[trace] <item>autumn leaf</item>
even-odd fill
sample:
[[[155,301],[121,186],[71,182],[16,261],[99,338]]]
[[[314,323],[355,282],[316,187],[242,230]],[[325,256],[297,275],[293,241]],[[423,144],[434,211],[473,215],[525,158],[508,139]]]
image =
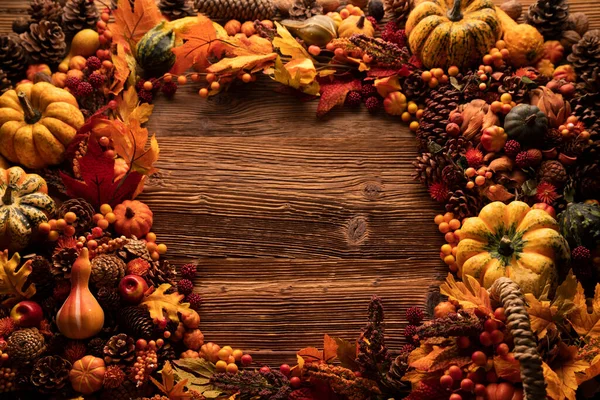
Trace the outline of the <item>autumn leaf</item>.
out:
[[[562,394],[560,378],[558,376],[545,362],[542,362],[544,380],[547,386],[546,391],[548,397],[554,400],[563,400]]]
[[[577,375],[577,383],[580,384],[594,378],[600,374],[600,353],[591,360],[589,368],[584,371],[584,374]]]
[[[270,54],[274,52],[273,45],[269,40],[256,35],[253,35],[249,37],[244,36],[228,38],[226,45],[226,49],[230,55],[235,56],[253,55],[262,54]]]
[[[271,62],[277,58],[277,53],[271,53],[265,55],[261,54],[255,55],[247,55],[224,58],[206,69],[209,72],[217,74],[225,74],[234,75],[243,70],[252,73],[266,68],[272,65]]]
[[[301,349],[297,352],[297,356],[301,357],[305,362],[315,362],[322,361],[323,359],[323,352],[314,347],[309,347]]]
[[[544,338],[548,332],[557,332],[557,327],[554,321],[558,310],[556,306],[551,305],[551,301],[539,301],[532,293],[527,293],[524,297],[528,304],[527,311],[530,317],[532,331],[536,333],[539,339]]]
[[[151,29],[163,20],[163,18],[154,0],[135,0],[133,11],[128,0],[117,0],[122,6],[117,7],[113,12],[114,19],[113,23],[108,24],[108,28],[113,35],[113,42],[116,43],[122,42],[127,44],[130,49],[134,49],[138,41]]]
[[[338,347],[337,350],[337,357],[339,360],[342,367],[347,368],[352,370],[356,370],[358,366],[356,359],[358,351],[357,342],[355,341],[350,341],[340,338],[334,338],[334,339]]]
[[[277,32],[278,36],[273,39],[273,46],[278,49],[280,53],[284,55],[289,56],[293,59],[302,58],[307,58],[312,60],[312,58],[305,48],[293,37],[287,29],[277,22],[275,22]]]
[[[147,307],[151,317],[155,323],[162,325],[167,323],[166,319],[168,318],[175,323],[179,322],[178,313],[186,312],[189,308],[189,303],[181,303],[181,302],[185,296],[176,292],[169,294],[165,294],[165,291],[169,289],[172,286],[169,284],[162,284],[153,292],[144,298],[141,304]]]
[[[381,97],[385,98],[389,93],[399,91],[401,88],[399,81],[399,77],[396,75],[392,75],[394,76],[389,76],[377,79],[374,81],[374,85],[378,93]]]
[[[273,70],[272,77],[274,80],[285,85],[301,91],[304,93],[311,95],[316,95],[319,93],[320,87],[318,82],[314,80],[314,76],[312,76],[312,81],[310,81],[305,84],[302,80],[302,73],[300,70],[296,70],[293,77],[288,67],[291,62],[284,66],[279,56],[278,58],[277,56]],[[306,59],[306,60],[312,64],[312,61]],[[316,69],[315,74],[316,76]]]
[[[338,345],[336,340],[325,333],[324,338],[324,344],[323,357],[325,362],[328,363],[332,362],[337,356]]]
[[[575,346],[568,346],[563,342],[558,344],[560,356],[551,363],[552,370],[556,375],[560,384],[558,394],[554,388],[552,397],[556,400],[562,399],[575,400],[575,393],[578,387],[577,377],[584,372],[591,366],[588,362],[577,357],[578,348]],[[552,374],[544,369],[545,375],[549,375],[550,380],[556,381]]]
[[[587,336],[591,338],[596,338],[600,337],[600,284],[596,284],[595,293],[592,303],[592,313],[588,313],[587,308],[586,299],[582,285],[578,281],[577,290],[573,301],[576,307],[568,314],[568,319],[571,324],[577,333],[582,336]]]
[[[515,194],[508,191],[502,184],[498,184],[488,186],[484,189],[483,194],[491,201],[497,201],[506,202],[514,198]],[[492,190],[491,188],[495,188]]]
[[[161,371],[160,370],[162,383],[158,381],[150,375],[150,380],[156,385],[158,389],[164,393],[171,400],[178,400],[190,398],[192,397],[190,393],[185,391],[185,386],[188,381],[187,379],[181,380],[175,384],[174,372],[170,362],[166,361]]]
[[[128,80],[131,87],[134,85],[133,79],[135,74],[131,74],[131,71],[136,71],[137,63],[128,45],[122,42],[117,43],[116,50],[111,53],[111,57],[115,70],[110,87],[110,94],[118,95],[123,89]]]
[[[173,361],[174,376],[175,375],[177,379],[183,379],[187,380],[186,386],[191,390],[195,390],[201,393],[206,398],[216,398],[222,395],[224,393],[211,383],[210,379],[215,372],[215,365],[207,360],[200,358],[187,358]]]
[[[493,359],[494,367],[497,376],[510,382],[515,383],[521,382],[520,369],[520,362],[511,355],[506,356],[494,355]]]
[[[454,343],[454,345],[446,347],[432,346],[432,350],[425,356],[411,362],[409,366],[418,370],[429,372],[433,372],[446,369],[451,365],[456,365],[461,367],[470,363],[472,359],[468,356],[460,355],[458,347]]]
[[[147,103],[139,103],[139,99],[134,86],[130,86],[122,95],[117,98],[117,107],[118,113],[123,122],[127,123],[131,120],[137,120],[141,125],[147,122],[153,111],[154,106]]]
[[[465,276],[465,280],[462,282],[457,282],[452,274],[448,274],[446,281],[440,287],[440,291],[443,295],[447,296],[452,300],[458,301],[463,308],[468,311],[478,309],[486,314],[490,314],[493,312],[488,291],[480,285],[476,279],[468,275]]]
[[[213,44],[217,39],[216,31],[210,19],[200,14],[197,18],[197,23],[189,28],[184,32],[182,32],[180,36],[183,41],[182,45],[176,47],[172,50],[176,57],[176,62],[170,71],[175,74],[180,74],[184,72],[192,66],[199,69],[205,69],[208,65],[208,56],[213,49]]]
[[[9,260],[8,257],[8,250],[0,251],[0,295],[9,296],[1,303],[6,306],[9,306],[24,298],[31,298],[36,292],[35,284],[29,284],[26,288],[25,286],[28,277],[31,273],[33,269],[31,264],[31,260],[27,261],[24,265],[19,268],[20,260],[20,255],[15,252]]]
[[[343,105],[348,93],[355,90],[360,90],[362,86],[361,81],[357,79],[355,79],[348,81],[337,81],[335,80],[330,82],[322,81],[320,85],[320,93],[321,95],[317,109],[317,116],[321,117],[331,110],[335,106]]]

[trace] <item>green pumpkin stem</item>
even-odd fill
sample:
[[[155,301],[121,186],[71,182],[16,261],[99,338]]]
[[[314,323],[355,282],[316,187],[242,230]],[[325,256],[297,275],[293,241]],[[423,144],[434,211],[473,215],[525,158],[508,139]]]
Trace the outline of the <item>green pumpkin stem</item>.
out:
[[[34,124],[38,122],[41,118],[41,114],[38,110],[34,109],[31,103],[24,92],[20,91],[18,94],[18,98],[24,113],[25,121],[28,124]]]
[[[450,20],[450,21],[455,22],[460,21],[463,17],[463,15],[461,11],[461,0],[454,0],[454,3],[452,8],[448,11],[447,16]]]
[[[514,252],[514,250],[511,239],[506,236],[503,236],[500,241],[499,243],[498,252],[499,254],[506,257],[511,256]]]
[[[135,213],[131,207],[126,207],[125,216],[128,219],[130,219],[134,217],[135,215]]]
[[[532,114],[525,119],[526,124],[530,126],[534,125],[536,122],[537,116],[534,112],[534,114]]]
[[[366,16],[362,15],[357,22],[356,26],[358,27],[356,28],[362,29],[364,26],[365,21],[365,17]]]
[[[13,202],[12,197],[13,187],[9,185],[10,186],[7,186],[4,194],[2,197],[2,201],[3,205],[11,205]]]

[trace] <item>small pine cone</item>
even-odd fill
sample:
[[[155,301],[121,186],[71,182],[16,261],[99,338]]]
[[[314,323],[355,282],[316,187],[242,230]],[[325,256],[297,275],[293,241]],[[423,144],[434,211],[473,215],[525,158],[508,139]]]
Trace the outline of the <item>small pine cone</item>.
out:
[[[148,310],[145,306],[130,306],[122,309],[119,313],[117,318],[121,330],[126,333],[136,338],[150,339],[154,333],[155,329],[153,321]]]
[[[482,205],[481,197],[476,193],[466,189],[464,190],[457,190],[451,193],[450,197],[446,205],[446,211],[451,212],[458,218],[461,219],[478,215],[478,213]]]
[[[161,13],[171,21],[186,17],[195,15],[193,7],[190,0],[160,0],[158,6]]]
[[[70,37],[74,36],[78,32],[84,29],[95,29],[97,21],[99,20],[99,14],[95,4],[93,1],[85,0],[68,0],[63,8],[62,23],[66,35]]]
[[[462,136],[457,137],[449,139],[445,145],[446,154],[451,158],[455,158],[467,154],[467,152],[473,148],[473,143]]]
[[[63,10],[61,5],[58,1],[54,0],[31,0],[29,6],[28,13],[30,16],[32,21],[37,23],[43,20],[60,23],[62,18],[62,14]]]
[[[103,309],[107,312],[112,312],[120,309],[121,301],[119,293],[117,289],[113,287],[101,287],[98,291],[96,296],[99,303]]]
[[[122,258],[130,260],[137,258],[140,258],[146,261],[150,264],[154,262],[148,251],[145,241],[140,240],[133,238],[128,240],[127,244],[123,248],[123,250],[120,255]]]
[[[402,83],[402,89],[404,94],[409,98],[413,99],[414,101],[418,101],[422,100],[429,90],[427,83],[421,78],[422,70],[414,70],[406,77]]]
[[[8,76],[1,68],[0,71],[0,95],[1,95],[7,91],[13,89],[12,84],[8,77]]]
[[[36,296],[40,298],[47,298],[51,296],[54,285],[54,277],[51,271],[51,264],[47,259],[41,256],[34,256],[31,260],[32,271],[29,275],[27,281],[35,285],[36,289]]]
[[[164,283],[168,283],[174,287],[176,287],[175,279],[176,277],[176,271],[175,267],[170,264],[167,260],[161,260],[158,262],[152,262],[150,268],[144,277],[147,282],[149,286],[153,286],[157,287]]]
[[[113,389],[119,387],[125,381],[126,375],[122,368],[117,365],[109,365],[106,369],[103,384],[104,388],[109,389]]]
[[[166,361],[170,361],[178,359],[178,357],[173,346],[169,342],[165,342],[165,343],[162,347],[157,350],[158,361],[161,365],[165,363]]]
[[[323,7],[315,0],[296,0],[289,9],[288,13],[291,20],[292,19],[303,20],[311,17],[315,15],[319,15],[323,14]]]
[[[35,63],[40,63],[57,64],[62,60],[66,52],[66,48],[65,35],[61,27],[58,23],[43,20],[38,23],[31,24],[29,31],[20,35],[23,47],[29,54],[30,59]]]
[[[23,42],[20,36],[12,33],[7,34],[0,34],[0,69],[2,69],[10,81],[15,82],[23,78],[28,64],[28,54],[23,46]]]
[[[58,356],[53,356],[51,355],[38,359],[34,365],[31,375],[31,383],[36,386],[39,391],[43,393],[51,393],[62,389],[69,381],[69,372],[72,366],[70,362]]]
[[[518,102],[522,102],[526,95],[528,95],[529,91],[526,84],[521,77],[513,75],[506,75],[502,80],[501,84],[498,88],[498,93],[502,94],[507,93],[511,95],[513,101]]]
[[[40,333],[37,328],[27,328],[16,331],[10,335],[7,341],[7,345],[6,352],[8,353],[11,360],[19,363],[27,363],[36,358],[44,352],[46,348],[44,337]]]
[[[64,349],[64,358],[71,363],[73,363],[78,360],[84,357],[87,353],[87,346],[83,342],[79,341],[69,341]]]
[[[102,254],[93,258],[91,263],[92,267],[91,276],[91,280],[97,287],[110,286],[115,286],[120,279],[123,278],[126,265],[119,257],[111,254]]]
[[[77,220],[73,224],[78,235],[83,233],[90,229],[95,211],[92,205],[83,198],[76,198],[64,201],[57,211],[58,218],[64,218],[64,215],[68,212],[73,212],[77,216]]]
[[[87,343],[88,353],[88,354],[93,355],[93,356],[102,358],[104,355],[103,349],[106,344],[106,340],[103,339],[99,337],[96,337],[92,339]]]
[[[442,173],[445,166],[449,164],[449,160],[445,156],[438,154],[424,153],[417,157],[417,160],[412,163],[415,168],[415,171],[412,178],[427,184],[428,186],[443,179],[443,175]]]
[[[526,18],[527,23],[537,28],[546,40],[557,39],[564,30],[568,27],[569,7],[567,0],[538,0],[530,6]]]
[[[396,357],[392,363],[391,362],[390,368],[383,382],[386,386],[396,391],[399,391],[407,388],[405,383],[401,382],[404,375],[408,369],[407,355],[401,354]],[[409,344],[408,346],[413,346]]]
[[[401,22],[406,20],[412,8],[413,0],[385,0],[385,11],[393,14],[396,19]]]
[[[69,278],[70,276],[72,266],[75,261],[78,257],[78,253],[77,248],[65,247],[55,251],[52,257],[52,267],[51,272],[55,275],[60,277]]]
[[[109,364],[129,363],[135,359],[135,346],[134,339],[123,333],[113,336],[107,341],[103,350],[105,362]]]
[[[579,42],[572,47],[572,52],[567,58],[577,74],[577,79],[592,91],[596,93],[600,91],[600,29],[595,29],[585,33]]]
[[[542,162],[538,170],[538,180],[541,182],[549,182],[557,188],[562,188],[567,181],[568,177],[566,170],[563,165],[560,161],[551,160]]]
[[[577,116],[579,121],[583,123],[592,135],[600,133],[600,93],[586,93],[570,99],[570,102],[573,114]]]
[[[242,21],[247,21],[271,19],[275,16],[276,12],[275,3],[271,0],[249,0],[245,1],[233,0],[196,0],[196,7],[198,12],[203,14],[212,19],[236,19]]]

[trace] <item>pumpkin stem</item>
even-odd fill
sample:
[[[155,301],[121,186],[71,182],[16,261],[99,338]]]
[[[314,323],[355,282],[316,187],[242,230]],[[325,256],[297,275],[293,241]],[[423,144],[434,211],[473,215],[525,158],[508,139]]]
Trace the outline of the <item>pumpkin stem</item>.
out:
[[[128,219],[130,219],[134,217],[135,215],[135,213],[131,207],[126,207],[125,216]]]
[[[454,0],[454,3],[452,8],[448,11],[447,16],[450,20],[450,21],[455,22],[460,21],[463,17],[463,15],[461,11],[461,0]]]
[[[502,255],[503,256],[507,257],[512,255],[514,251],[514,249],[512,245],[512,241],[507,236],[503,236],[500,241],[498,249],[498,253]]]
[[[25,122],[28,124],[34,124],[38,122],[41,118],[41,114],[38,110],[34,109],[29,100],[24,92],[20,91],[18,94],[18,98],[22,108],[24,112]]]
[[[362,15],[357,22],[356,26],[358,27],[356,28],[362,29],[364,26],[365,21],[365,17],[366,16]]]
[[[533,114],[532,114],[525,119],[526,124],[530,126],[535,124],[537,117],[535,113]]]
[[[12,197],[13,187],[9,185],[10,186],[7,186],[4,194],[2,197],[2,202],[4,206],[11,205],[13,202]]]

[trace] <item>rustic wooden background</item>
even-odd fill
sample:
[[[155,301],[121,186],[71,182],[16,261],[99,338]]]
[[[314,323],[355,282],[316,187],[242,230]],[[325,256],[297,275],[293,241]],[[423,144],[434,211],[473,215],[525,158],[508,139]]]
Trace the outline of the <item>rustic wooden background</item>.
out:
[[[201,266],[195,283],[204,299],[201,328],[208,340],[249,350],[260,363],[294,362],[296,350],[306,346],[322,346],[323,333],[355,339],[365,321],[367,304],[374,293],[383,298],[387,320],[387,332],[392,349],[403,344],[403,315],[407,307],[424,304],[427,292],[448,272],[437,255],[443,240],[432,220],[441,208],[429,198],[424,187],[411,179],[412,163],[416,155],[413,135],[402,122],[383,115],[370,116],[363,107],[360,111],[335,110],[323,120],[315,118],[316,102],[302,102],[291,96],[275,92],[277,87],[261,82],[241,87],[207,101],[199,98],[194,84],[181,89],[173,101],[159,99],[149,128],[158,135],[161,151],[160,172],[148,185],[141,199],[149,204],[155,215],[154,232],[169,247],[168,258],[178,265],[195,260]],[[8,31],[13,18],[26,15],[27,0],[0,0],[0,32]],[[588,12],[592,27],[600,29],[600,0],[571,0],[571,10]]]

